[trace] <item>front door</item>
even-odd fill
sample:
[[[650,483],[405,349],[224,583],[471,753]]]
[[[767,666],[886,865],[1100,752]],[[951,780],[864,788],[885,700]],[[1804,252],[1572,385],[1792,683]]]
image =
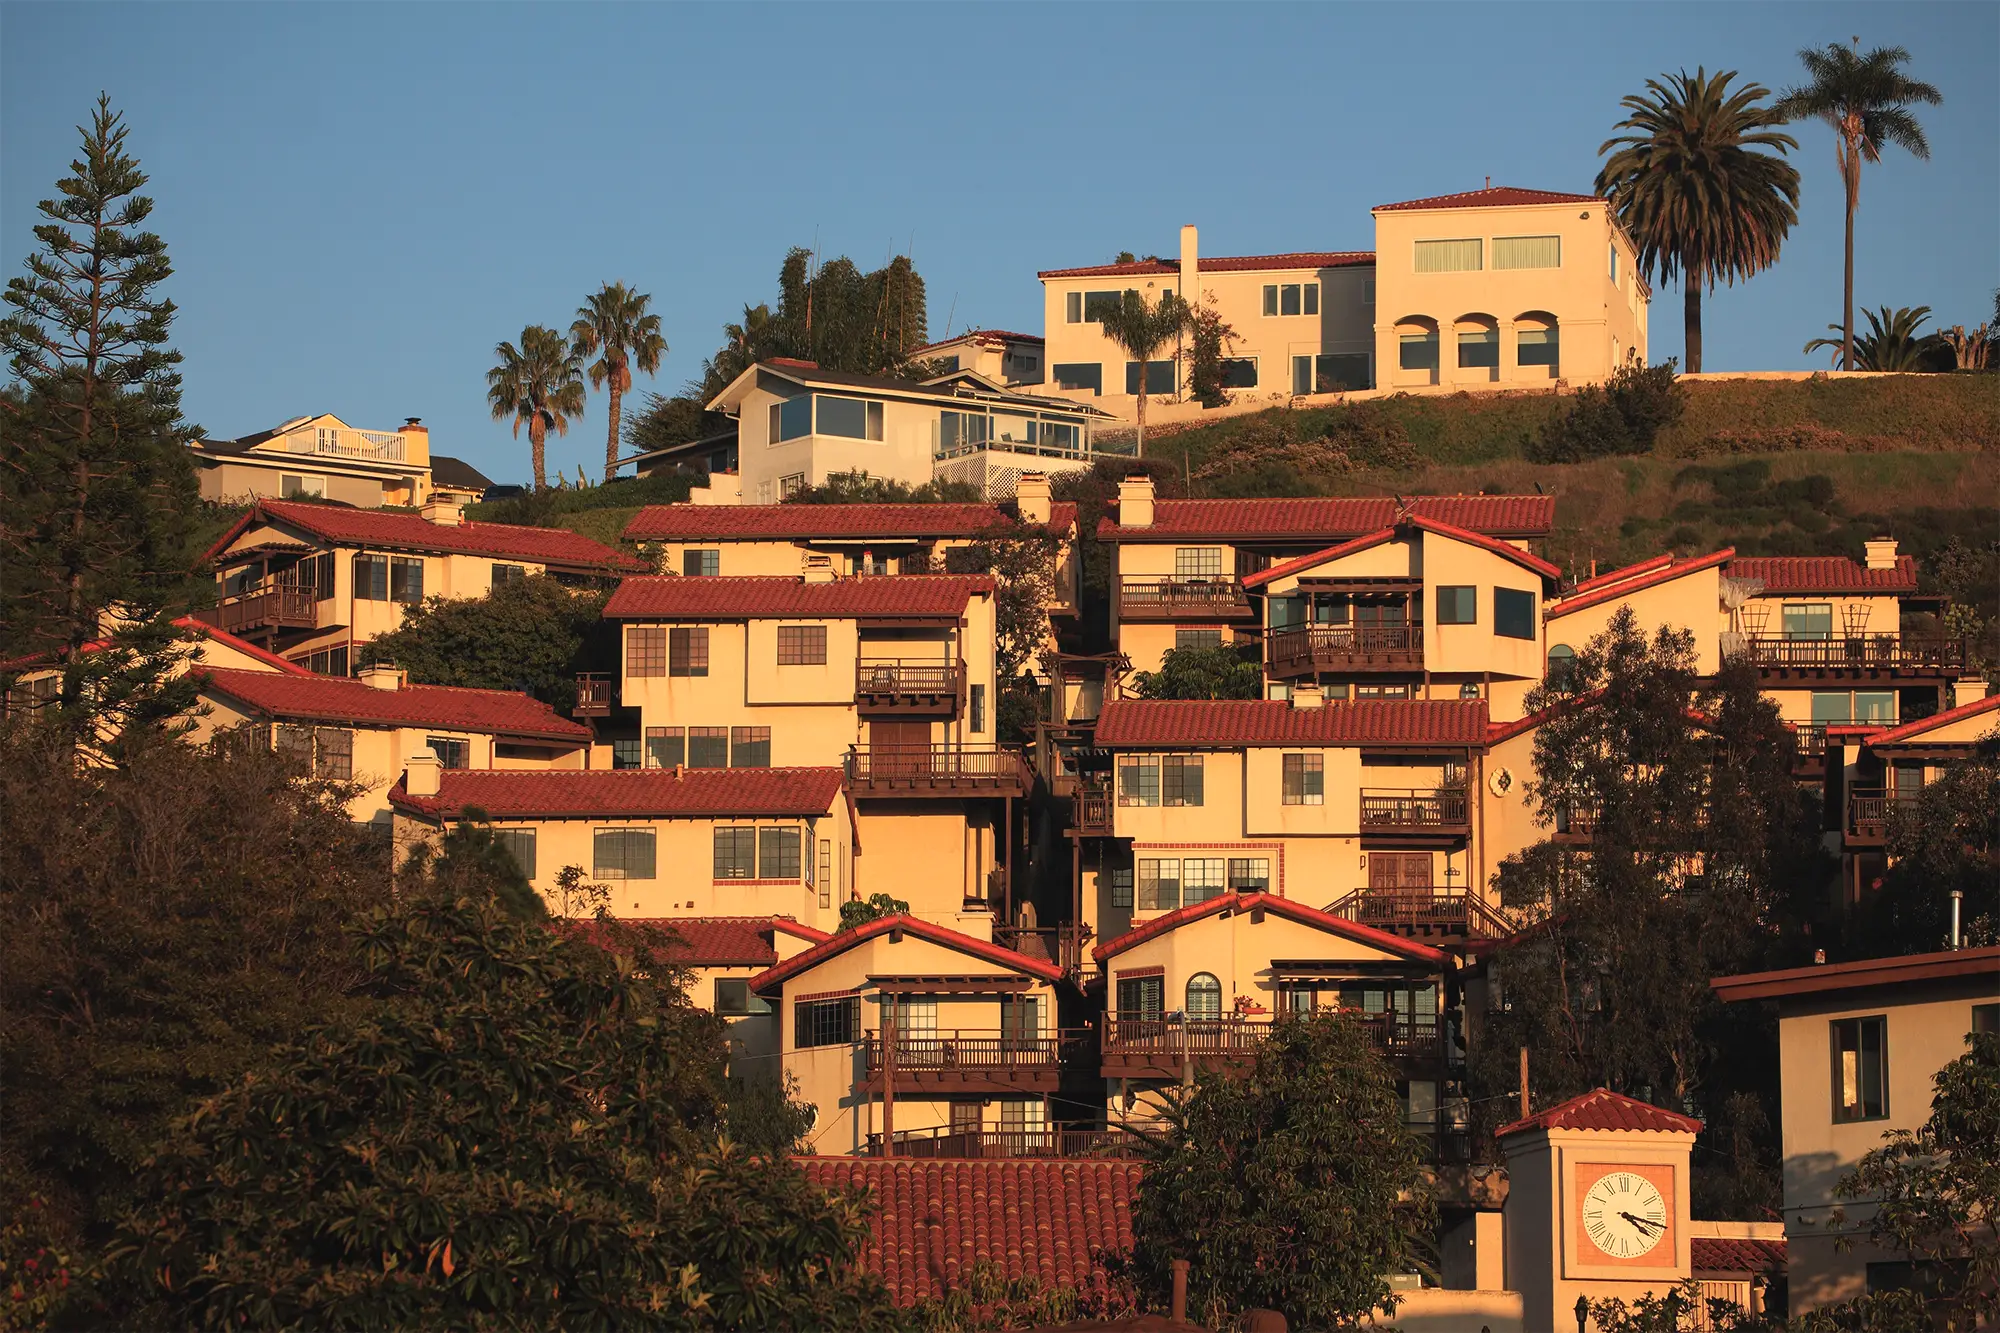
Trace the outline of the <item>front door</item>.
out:
[[[876,720],[869,723],[869,742],[872,774],[879,777],[917,776],[930,771],[930,723],[923,721],[898,721]]]
[[[1371,852],[1369,856],[1369,887],[1373,890],[1427,891],[1431,886],[1432,856],[1426,852],[1409,853]]]

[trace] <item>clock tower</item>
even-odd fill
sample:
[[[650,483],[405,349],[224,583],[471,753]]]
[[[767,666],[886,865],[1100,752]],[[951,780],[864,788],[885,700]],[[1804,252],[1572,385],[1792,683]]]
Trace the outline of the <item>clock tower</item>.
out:
[[[1576,1297],[1635,1299],[1651,1291],[1663,1291],[1690,1276],[1689,1154],[1702,1122],[1600,1088],[1502,1128],[1497,1135],[1506,1155],[1509,1181],[1504,1224],[1507,1285],[1522,1294],[1525,1330],[1546,1333],[1573,1327]]]

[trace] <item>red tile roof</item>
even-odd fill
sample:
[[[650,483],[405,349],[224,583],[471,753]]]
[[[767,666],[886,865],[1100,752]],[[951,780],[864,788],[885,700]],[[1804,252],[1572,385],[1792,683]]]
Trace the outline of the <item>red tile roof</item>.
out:
[[[912,358],[921,357],[934,350],[952,344],[971,340],[988,345],[1002,345],[1008,343],[1022,343],[1040,346],[1045,344],[1044,336],[1001,330],[975,329],[917,348],[909,354]]]
[[[1343,251],[1339,252],[1298,252],[1258,256],[1198,258],[1198,268],[1205,272],[1224,272],[1294,270],[1315,270],[1340,267],[1371,266],[1376,262],[1375,251]],[[1144,260],[1037,272],[1040,279],[1106,276],[1135,276],[1179,274],[1180,263],[1176,258]]]
[[[313,675],[308,669],[192,616],[181,616],[171,622],[178,628],[195,631],[205,638],[260,661],[280,672],[293,675]],[[16,671],[54,664],[56,659],[53,653],[37,653],[0,661],[0,670]],[[83,645],[80,652],[101,652],[109,640],[96,640]]]
[[[738,769],[518,770],[447,770],[440,775],[440,793],[435,797],[411,797],[400,782],[388,793],[391,803],[432,818],[452,818],[476,807],[495,817],[594,817],[818,816],[828,812],[840,795],[844,774],[837,768],[744,768]]]
[[[1031,958],[1014,950],[955,931],[909,914],[899,913],[873,920],[857,928],[837,932],[814,947],[751,979],[751,988],[765,994],[781,986],[783,982],[863,942],[897,930],[1018,972],[1053,982],[1063,979],[1062,969],[1052,962]]]
[[[267,520],[299,528],[328,543],[374,548],[498,557],[569,568],[640,571],[649,568],[644,562],[567,529],[467,521],[455,526],[435,523],[418,514],[320,504],[262,500],[248,512],[207,552],[206,560],[215,561],[248,529]]]
[[[942,1295],[960,1284],[977,1263],[990,1263],[1012,1278],[1034,1278],[1048,1288],[1094,1287],[1106,1281],[1104,1259],[1130,1251],[1133,1243],[1132,1221],[1143,1167],[1130,1160],[887,1160],[817,1156],[799,1161],[814,1185],[825,1190],[865,1189],[875,1197],[870,1236],[861,1253],[864,1266],[881,1277],[900,1305]]]
[[[1511,1123],[1495,1131],[1496,1137],[1533,1129],[1615,1130],[1698,1133],[1703,1125],[1700,1120],[1648,1104],[1603,1088],[1599,1088],[1553,1106],[1535,1115]]]
[[[1545,620],[1552,620],[1702,571],[1724,564],[1734,556],[1734,548],[1726,548],[1704,556],[1678,561],[1669,556],[1667,565],[1657,565],[1653,562],[1632,568],[1638,572],[1615,582],[1610,582],[1616,575],[1607,575],[1591,581],[1590,591],[1582,586],[1546,611]]]
[[[366,725],[432,727],[507,736],[555,739],[581,744],[590,740],[590,728],[557,714],[551,707],[520,692],[407,684],[395,690],[379,689],[359,679],[308,674],[280,674],[238,669],[200,668],[206,692],[223,695],[266,717]]]
[[[1915,592],[1918,584],[1917,563],[1913,556],[1899,555],[1893,569],[1873,570],[1847,557],[1747,557],[1733,560],[1724,572],[1731,578],[1763,580],[1766,593],[1859,593],[1890,594]]]
[[[1571,594],[1579,594],[1624,581],[1669,565],[1675,558],[1671,551],[1631,565],[1588,578],[1580,581],[1570,590]]]
[[[1285,561],[1243,578],[1242,583],[1247,588],[1261,587],[1279,579],[1381,545],[1394,539],[1398,529],[1386,527],[1340,544]]]
[[[1393,496],[1290,499],[1156,500],[1154,524],[1146,527],[1125,527],[1107,517],[1099,523],[1098,538],[1113,541],[1171,541],[1194,537],[1264,542],[1290,540],[1340,541],[1394,525],[1400,507]],[[1546,537],[1553,528],[1556,497],[1535,495],[1455,496],[1410,496],[1403,502],[1409,513],[1490,536],[1517,538]]]
[[[815,584],[796,577],[753,576],[691,577],[670,575],[626,578],[608,600],[603,614],[606,619],[721,620],[764,618],[860,619],[906,618],[939,619],[961,617],[971,596],[992,593],[996,584],[990,576],[909,575],[852,577]]]
[[[777,961],[776,950],[769,936],[772,920],[764,917],[729,917],[725,918],[664,918],[620,919],[624,925],[658,928],[677,937],[677,941],[661,952],[687,966],[749,966],[768,967]]]
[[[1141,943],[1195,921],[1227,911],[1237,913],[1263,910],[1416,962],[1443,968],[1447,956],[1435,948],[1336,916],[1283,897],[1267,893],[1245,893],[1231,892],[1195,905],[1183,907],[1138,926],[1095,947],[1092,957],[1100,963]]]
[[[1740,1237],[1690,1237],[1691,1267],[1692,1272],[1739,1272],[1760,1273],[1785,1271],[1788,1261],[1787,1240]]]
[[[626,540],[696,541],[705,540],[862,541],[870,538],[893,539],[974,537],[997,527],[1011,527],[1016,520],[995,505],[902,503],[831,505],[790,503],[773,505],[708,505],[680,504],[647,506],[631,520],[622,534]],[[1075,524],[1075,504],[1053,504],[1050,525],[1061,531]]]
[[[1564,699],[1512,722],[1494,722],[1489,724],[1486,741],[1489,747],[1534,729],[1551,718],[1602,698],[1604,691],[1601,687],[1575,697]]]
[[[1371,211],[1404,211],[1545,204],[1602,203],[1598,196],[1502,186],[1489,188],[1380,205]]]
[[[1283,700],[1158,701],[1154,700],[1121,700],[1105,703],[1094,733],[1098,745],[1129,748],[1144,747],[1235,748],[1249,746],[1312,745],[1347,747],[1374,745],[1483,746],[1489,717],[1485,700],[1372,700],[1330,701],[1317,708],[1298,708]]]
[[[1868,738],[1871,745],[1900,742],[1915,738],[1931,730],[2000,709],[2000,693],[1993,693],[1982,699],[1882,731]]]

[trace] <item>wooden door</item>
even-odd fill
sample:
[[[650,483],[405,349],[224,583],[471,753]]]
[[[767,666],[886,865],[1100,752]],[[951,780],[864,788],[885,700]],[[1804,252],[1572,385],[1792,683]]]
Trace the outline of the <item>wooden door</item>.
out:
[[[872,772],[878,777],[920,776],[930,770],[930,723],[923,721],[899,721],[878,720],[869,722],[869,742]]]
[[[1431,853],[1371,852],[1369,856],[1369,887],[1374,890],[1428,890],[1431,886]]]

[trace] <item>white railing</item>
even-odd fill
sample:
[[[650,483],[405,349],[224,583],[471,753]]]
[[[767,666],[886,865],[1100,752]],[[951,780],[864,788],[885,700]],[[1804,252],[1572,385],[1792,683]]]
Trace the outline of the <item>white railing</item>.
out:
[[[401,462],[406,458],[405,437],[399,433],[352,430],[308,429],[285,437],[284,448],[291,453]]]

